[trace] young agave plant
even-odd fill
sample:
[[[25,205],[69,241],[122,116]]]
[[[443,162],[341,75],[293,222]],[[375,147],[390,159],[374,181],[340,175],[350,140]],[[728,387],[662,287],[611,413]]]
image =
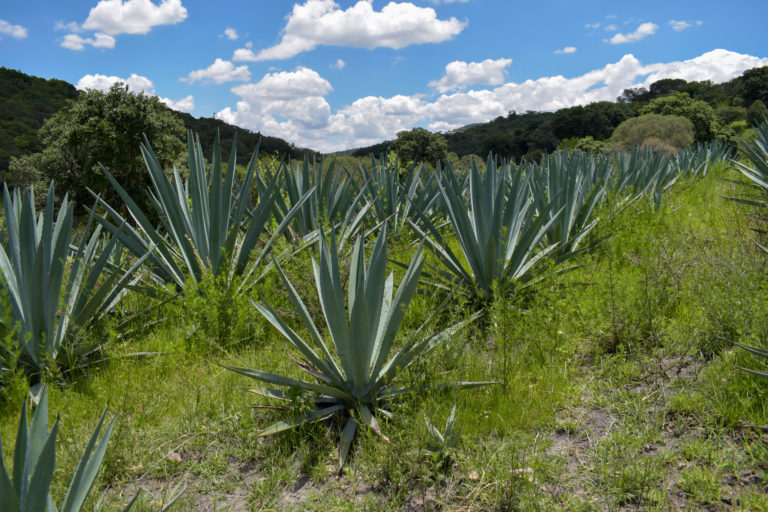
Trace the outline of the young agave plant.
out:
[[[13,468],[13,476],[8,473],[3,458],[2,443],[0,443],[0,509],[4,512],[75,512],[80,511],[92,487],[104,457],[106,449],[116,421],[116,417],[109,423],[103,435],[99,438],[107,413],[107,406],[103,411],[75,471],[61,505],[56,507],[49,491],[56,464],[56,442],[59,426],[58,418],[49,432],[48,427],[48,413],[47,390],[43,386],[38,406],[34,412],[30,426],[27,419],[27,403],[23,404],[14,451]],[[179,492],[160,512],[167,511],[180,496]],[[122,511],[128,511],[136,501],[136,496]]]
[[[473,160],[469,177],[470,209],[465,203],[463,186],[448,164],[438,184],[442,199],[466,265],[451,249],[440,233],[437,224],[425,215],[421,215],[422,228],[413,223],[414,229],[426,239],[435,255],[447,270],[432,283],[447,290],[459,286],[480,301],[488,300],[496,290],[500,293],[512,293],[516,286],[532,281],[542,274],[538,265],[557,245],[540,248],[544,236],[562,212],[562,208],[553,210],[550,215],[534,217],[531,174],[524,176],[507,163],[498,168],[494,159],[489,157],[485,173],[481,175]]]
[[[428,428],[429,436],[428,448],[431,451],[440,453],[457,447],[461,437],[460,429],[455,428],[456,412],[456,407],[454,404],[447,419],[443,432],[440,432],[429,420],[425,414],[424,419]]]
[[[6,224],[6,241],[0,247],[0,268],[9,297],[12,320],[18,324],[17,334],[21,365],[29,375],[38,375],[50,363],[56,360],[66,341],[76,330],[86,328],[114,308],[130,284],[136,271],[144,260],[138,260],[126,271],[109,262],[116,245],[115,237],[102,246],[99,227],[90,234],[90,221],[77,248],[72,253],[71,246],[73,215],[72,206],[65,197],[57,214],[54,210],[54,187],[50,186],[45,210],[38,215],[35,210],[33,189],[15,190],[12,197],[7,188],[3,189]],[[84,348],[75,346],[75,355]]]
[[[339,448],[340,467],[344,464],[356,431],[363,426],[381,434],[377,416],[392,416],[385,406],[387,399],[419,390],[399,387],[393,383],[399,374],[418,358],[461,329],[475,317],[459,323],[433,336],[420,340],[415,335],[397,350],[393,349],[398,330],[417,286],[425,255],[421,249],[414,256],[401,283],[394,294],[393,274],[386,275],[386,228],[382,228],[366,267],[364,241],[361,236],[355,243],[349,277],[347,308],[344,304],[344,292],[339,268],[335,237],[328,243],[323,235],[320,241],[320,262],[313,261],[316,288],[333,345],[327,345],[317,325],[310,316],[306,306],[280,267],[276,266],[298,314],[317,348],[319,353],[283,321],[268,305],[254,304],[257,309],[303,356],[303,361],[296,360],[301,369],[311,376],[311,380],[298,380],[259,370],[226,366],[230,370],[270,385],[297,390],[316,405],[313,410],[272,424],[259,434],[264,436],[339,414],[345,420]],[[286,401],[293,395],[281,389],[256,387],[253,392],[271,398]],[[463,388],[489,384],[485,382],[461,382],[450,385]],[[339,358],[333,356],[332,348]]]

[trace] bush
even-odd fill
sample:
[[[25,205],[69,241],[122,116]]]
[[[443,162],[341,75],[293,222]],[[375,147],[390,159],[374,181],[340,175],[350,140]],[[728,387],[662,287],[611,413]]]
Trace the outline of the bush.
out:
[[[625,149],[641,146],[653,140],[653,144],[657,145],[662,143],[676,149],[681,149],[693,143],[694,139],[692,123],[684,117],[653,114],[647,114],[639,117],[628,119],[616,128],[611,139],[612,144]]]

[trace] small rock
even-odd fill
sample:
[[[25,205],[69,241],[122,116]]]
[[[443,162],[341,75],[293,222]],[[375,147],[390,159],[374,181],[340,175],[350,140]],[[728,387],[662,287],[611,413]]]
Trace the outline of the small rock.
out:
[[[171,462],[178,463],[182,462],[182,458],[181,454],[175,452],[171,452],[166,456],[166,460],[170,461]]]
[[[478,472],[473,470],[468,475],[468,479],[472,481],[476,481],[479,480],[480,476],[479,476]]]

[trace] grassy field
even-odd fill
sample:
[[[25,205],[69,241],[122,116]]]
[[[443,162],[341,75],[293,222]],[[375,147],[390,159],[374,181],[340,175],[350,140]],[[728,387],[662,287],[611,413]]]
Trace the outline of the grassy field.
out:
[[[257,432],[288,413],[263,407],[270,402],[245,391],[252,382],[217,365],[228,364],[299,376],[297,367],[285,354],[293,349],[244,298],[228,295],[209,282],[179,301],[153,306],[148,320],[166,320],[120,337],[108,323],[86,336],[107,343],[109,359],[66,378],[50,377],[50,410],[62,419],[53,496],[61,496],[104,404],[119,417],[91,501],[103,500],[106,510],[119,510],[141,489],[136,511],[155,510],[180,487],[187,487],[176,510],[443,510],[448,511],[575,510],[768,510],[766,479],[768,437],[756,426],[768,424],[768,383],[735,368],[762,365],[731,342],[765,346],[768,335],[768,303],[765,256],[757,250],[746,207],[722,198],[745,193],[734,171],[723,167],[701,179],[676,182],[658,211],[645,201],[635,202],[618,215],[602,221],[591,235],[602,245],[568,262],[579,267],[551,277],[511,299],[496,299],[481,318],[407,370],[400,382],[416,386],[470,380],[496,380],[497,384],[466,390],[434,390],[395,401],[393,419],[381,423],[389,442],[364,429],[342,471],[338,472],[338,425],[328,420],[269,437],[259,437]],[[305,250],[284,269],[314,314],[321,310],[312,284],[310,254]],[[267,300],[298,328],[298,318],[274,273],[249,293],[255,300]],[[454,404],[461,437],[457,446],[430,451],[427,420],[441,430]],[[24,391],[19,389],[0,412],[0,432],[6,454],[13,445]],[[427,292],[414,298],[398,339],[404,339],[429,317],[439,300]],[[430,324],[432,332],[470,315],[467,304],[453,303]],[[389,257],[409,262],[415,247],[394,240]],[[124,308],[139,311],[150,305],[146,299],[131,295]],[[309,405],[297,398],[287,407],[299,413]]]

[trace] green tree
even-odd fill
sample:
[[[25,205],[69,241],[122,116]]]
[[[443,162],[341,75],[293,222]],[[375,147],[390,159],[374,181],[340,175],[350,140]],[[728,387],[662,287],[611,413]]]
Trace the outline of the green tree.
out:
[[[44,148],[43,152],[12,159],[10,166],[11,178],[34,175],[46,181],[53,180],[58,194],[67,193],[79,206],[93,202],[87,187],[99,194],[114,207],[121,205],[117,195],[107,181],[98,164],[105,166],[134,198],[144,198],[149,178],[140,150],[141,136],[146,135],[164,167],[168,167],[179,158],[184,148],[184,128],[182,122],[157,97],[129,92],[126,85],[117,83],[106,93],[91,89],[70,102],[45,122],[38,134]]]
[[[392,141],[389,146],[390,150],[397,152],[400,159],[404,162],[418,163],[422,162],[434,164],[439,160],[445,161],[448,153],[448,145],[445,139],[439,134],[433,133],[423,128],[415,128],[411,130],[398,132],[396,140]]]
[[[764,104],[768,102],[768,66],[755,68],[745,71],[741,79],[738,89],[738,93],[744,100],[746,105],[752,105],[754,101],[761,100]]]
[[[654,145],[664,144],[676,149],[681,149],[693,143],[694,139],[692,123],[687,118],[679,116],[670,116],[654,114],[646,114],[641,116],[628,119],[618,126],[612,135],[611,142],[615,145],[624,149],[641,146],[652,141]]]
[[[757,100],[752,103],[747,111],[746,118],[748,123],[753,126],[756,126],[764,122],[767,117],[768,119],[768,109],[763,101]]]
[[[713,140],[721,127],[714,110],[709,104],[701,100],[696,100],[684,93],[673,93],[673,94],[654,99],[640,109],[640,114],[658,114],[664,116],[680,116],[688,119],[693,126],[694,137],[696,141],[705,142]]]

